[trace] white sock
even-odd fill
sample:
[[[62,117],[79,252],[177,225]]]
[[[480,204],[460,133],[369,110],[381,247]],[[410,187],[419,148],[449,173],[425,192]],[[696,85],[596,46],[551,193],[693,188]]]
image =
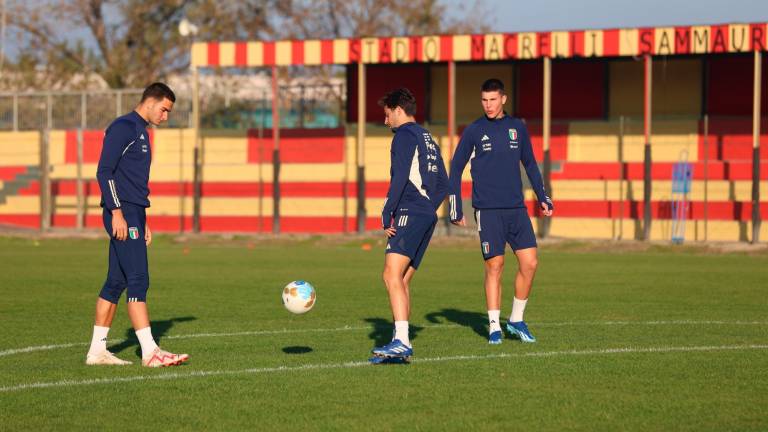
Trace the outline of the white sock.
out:
[[[500,310],[488,310],[489,328],[489,333],[496,331],[500,331],[501,329],[499,321],[500,317]]]
[[[394,339],[398,339],[405,345],[410,347],[411,345],[409,338],[409,321],[395,321],[395,332]]]
[[[106,346],[107,337],[110,327],[94,326],[91,344],[87,355],[96,355],[106,351],[107,347]]]
[[[527,299],[521,300],[515,297],[513,301],[512,310],[510,317],[510,322],[518,322],[523,321],[523,317],[525,309],[527,303]]]
[[[157,345],[154,340],[151,331],[151,327],[147,327],[136,331],[135,332],[141,346],[142,354],[143,358],[150,356],[157,347]]]

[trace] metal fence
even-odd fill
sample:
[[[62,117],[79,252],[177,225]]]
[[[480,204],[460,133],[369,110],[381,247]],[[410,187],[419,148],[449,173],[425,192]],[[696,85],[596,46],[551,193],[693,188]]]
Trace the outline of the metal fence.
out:
[[[142,93],[142,89],[122,89],[118,90],[0,93],[0,131],[15,131],[69,129],[99,130],[104,128],[116,117],[126,113],[136,105]],[[341,126],[344,117],[345,91],[343,84],[320,84],[316,85],[286,85],[279,88],[279,103],[282,128],[332,128]],[[202,128],[229,129],[270,128],[272,123],[272,96],[268,88],[247,97],[238,97],[210,92],[201,94],[201,124]],[[180,95],[165,127],[176,128],[193,127],[192,98]]]

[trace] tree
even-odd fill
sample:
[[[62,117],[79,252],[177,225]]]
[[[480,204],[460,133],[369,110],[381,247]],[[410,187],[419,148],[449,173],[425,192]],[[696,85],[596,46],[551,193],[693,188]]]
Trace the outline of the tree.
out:
[[[183,38],[177,30],[179,23],[185,16],[199,27],[199,39],[254,39],[273,36],[272,17],[290,9],[290,2],[275,0],[250,0],[221,2],[213,0],[90,0],[44,1],[18,1],[8,6],[8,26],[23,48],[11,68],[15,82],[6,81],[5,85],[17,88],[53,88],[71,85],[73,75],[82,74],[81,86],[89,86],[89,76],[97,75],[111,88],[142,87],[152,80],[164,79],[170,75],[185,70],[189,65],[190,38]]]
[[[293,0],[288,18],[289,25],[284,26],[284,36],[306,39],[381,36],[425,35],[447,33],[468,33],[488,30],[488,26],[481,22],[481,18],[489,16],[478,1],[462,3],[453,13],[449,13],[449,6],[437,0],[360,0],[356,1],[334,0]]]

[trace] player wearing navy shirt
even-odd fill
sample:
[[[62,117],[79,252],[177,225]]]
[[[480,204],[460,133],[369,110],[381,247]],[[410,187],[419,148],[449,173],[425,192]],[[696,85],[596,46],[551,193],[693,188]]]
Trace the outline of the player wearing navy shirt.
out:
[[[146,220],[146,208],[150,206],[148,185],[151,160],[150,136],[146,128],[150,123],[156,126],[166,121],[175,101],[175,95],[169,87],[161,83],[154,83],[145,89],[139,104],[132,112],[116,119],[106,129],[96,175],[101,190],[104,228],[110,235],[108,275],[97,300],[91,345],[86,357],[86,365],[124,365],[130,363],[114,356],[106,347],[107,336],[122,292],[127,290],[127,310],[142,349],[142,365],[150,367],[178,365],[188,359],[187,354],[175,354],[159,349],[152,336],[146,301],[146,296],[149,284],[147,249],[152,240],[152,234]]]
[[[482,254],[485,260],[485,290],[489,321],[489,344],[501,344],[502,334],[499,320],[502,290],[501,285],[506,244],[510,245],[518,259],[518,270],[515,280],[515,294],[511,314],[506,326],[511,335],[525,342],[536,342],[522,318],[537,267],[537,243],[524,201],[520,165],[522,164],[544,215],[551,216],[554,208],[551,199],[547,196],[539,169],[534,156],[529,134],[523,122],[504,113],[503,106],[507,99],[502,81],[490,78],[481,86],[481,100],[485,115],[474,122],[465,129],[451,162],[449,186],[449,211],[451,222],[457,225],[467,226],[462,210],[461,178],[466,165],[471,159],[472,195],[472,204],[479,234]]]
[[[388,292],[395,327],[392,341],[388,344],[373,349],[372,363],[380,363],[387,359],[406,359],[413,354],[408,332],[408,322],[410,311],[409,285],[425,253],[437,222],[436,211],[446,196],[448,179],[440,149],[428,131],[415,123],[416,101],[409,89],[401,88],[386,94],[379,102],[385,112],[385,124],[395,132],[391,146],[391,180],[382,211],[382,227],[388,239],[385,254],[385,264],[382,276]]]

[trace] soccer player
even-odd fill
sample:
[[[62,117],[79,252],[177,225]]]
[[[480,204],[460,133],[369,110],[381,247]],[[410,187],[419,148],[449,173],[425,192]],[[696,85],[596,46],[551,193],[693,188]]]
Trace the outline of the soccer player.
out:
[[[150,206],[148,184],[151,159],[150,137],[146,128],[149,123],[157,126],[166,121],[175,101],[175,95],[169,87],[162,83],[153,83],[144,90],[141,100],[135,110],[114,120],[106,130],[97,171],[97,179],[101,190],[104,228],[111,235],[109,246],[109,266],[106,280],[97,300],[92,341],[85,360],[87,365],[121,365],[132,364],[114,356],[106,347],[107,336],[122,292],[127,289],[127,310],[141,347],[143,366],[156,367],[177,365],[189,359],[187,354],[174,354],[160,349],[152,337],[146,299],[149,282],[147,247],[151,244],[152,235],[146,220],[146,208]]]
[[[409,324],[410,306],[409,285],[425,253],[437,222],[436,211],[446,196],[448,179],[440,149],[428,131],[415,123],[416,102],[412,93],[406,87],[388,92],[378,103],[384,109],[385,123],[395,133],[391,145],[391,180],[382,212],[382,226],[388,239],[385,254],[383,280],[387,289],[395,327],[392,341],[384,346],[374,348],[372,362],[378,363],[377,359],[407,359],[414,353],[409,338]]]
[[[529,135],[524,123],[520,120],[509,116],[502,110],[506,99],[503,83],[497,79],[488,79],[481,86],[481,101],[485,115],[474,122],[465,129],[451,162],[449,186],[450,221],[455,225],[467,226],[462,212],[461,183],[462,174],[467,163],[471,158],[472,194],[472,204],[479,234],[482,254],[485,261],[485,289],[489,323],[489,344],[499,344],[503,341],[500,323],[501,285],[506,244],[510,245],[517,258],[518,270],[515,280],[515,294],[509,319],[505,326],[513,337],[529,343],[536,341],[523,319],[524,312],[537,267],[537,243],[524,201],[520,168],[522,162],[544,216],[551,216],[554,208],[552,201],[546,194],[539,169],[535,159]]]

